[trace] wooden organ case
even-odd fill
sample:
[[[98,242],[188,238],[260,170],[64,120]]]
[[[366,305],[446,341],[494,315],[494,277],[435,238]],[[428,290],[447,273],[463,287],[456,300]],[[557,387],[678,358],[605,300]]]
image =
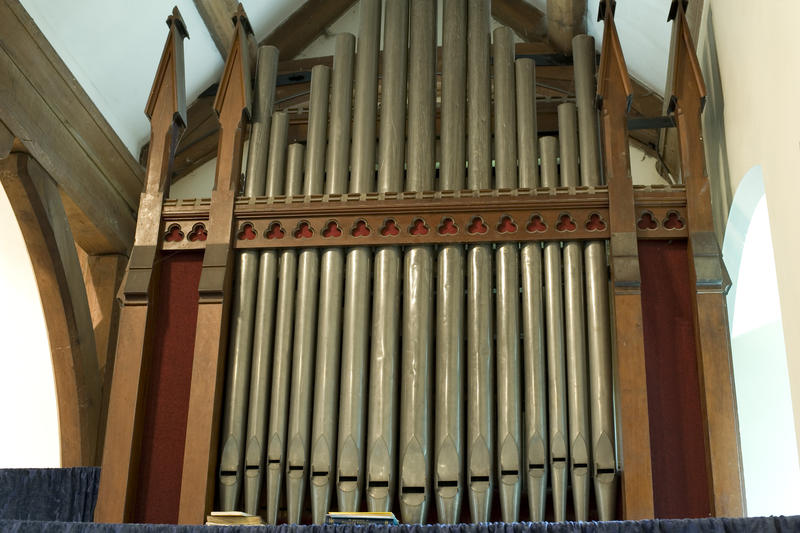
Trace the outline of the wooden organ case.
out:
[[[634,187],[630,171],[627,119],[632,92],[610,2],[601,2],[604,33],[599,69],[592,37],[574,38],[575,99],[558,105],[558,136],[537,133],[535,62],[515,55],[511,30],[499,27],[489,39],[489,0],[444,0],[440,100],[437,96],[436,3],[428,0],[387,0],[381,53],[381,0],[361,0],[357,56],[353,35],[338,35],[333,63],[312,68],[307,141],[287,143],[288,114],[273,110],[278,50],[260,47],[251,87],[247,18],[240,6],[234,17],[235,35],[214,104],[221,125],[212,198],[176,201],[167,198],[174,149],[186,123],[182,46],[186,31],[177,9],[168,20],[169,34],[146,110],[152,125],[146,184],[127,273],[95,520],[202,523],[210,510],[241,510],[262,515],[268,523],[319,523],[328,510],[392,510],[404,522],[625,519],[743,515],[744,503],[725,300],[726,278],[714,232],[700,126],[705,91],[681,2],[673,2],[671,112],[680,142],[681,184]]]

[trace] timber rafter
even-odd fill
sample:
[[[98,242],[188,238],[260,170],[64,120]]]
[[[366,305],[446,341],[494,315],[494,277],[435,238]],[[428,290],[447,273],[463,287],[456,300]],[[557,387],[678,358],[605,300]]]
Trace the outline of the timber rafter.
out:
[[[70,201],[64,204],[78,244],[89,253],[126,253],[133,240],[138,196],[142,189],[143,171],[41,32],[18,0],[0,0],[0,120],[53,179]]]

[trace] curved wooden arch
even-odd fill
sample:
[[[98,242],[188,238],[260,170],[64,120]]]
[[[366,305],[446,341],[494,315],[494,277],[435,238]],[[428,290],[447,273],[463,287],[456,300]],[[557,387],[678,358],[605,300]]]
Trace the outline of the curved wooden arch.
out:
[[[63,467],[98,465],[97,439],[100,422],[102,380],[100,376],[91,317],[85,287],[73,238],[57,186],[39,164],[27,154],[13,152],[0,161],[0,178],[21,229],[36,277],[47,329],[55,378],[61,445],[61,462]]]

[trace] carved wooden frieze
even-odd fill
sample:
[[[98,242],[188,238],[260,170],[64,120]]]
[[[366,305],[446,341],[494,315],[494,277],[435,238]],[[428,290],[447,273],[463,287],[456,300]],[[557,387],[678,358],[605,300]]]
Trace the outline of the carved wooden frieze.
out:
[[[515,242],[606,239],[610,237],[608,221],[608,193],[605,187],[564,187],[531,189],[405,193],[385,193],[237,198],[235,208],[235,247],[241,249],[255,249],[297,247],[371,246],[489,242]],[[646,239],[683,238],[687,237],[685,189],[681,186],[636,187],[634,196],[638,216],[637,237]],[[166,201],[162,224],[163,246],[165,250],[203,249],[208,231],[209,202],[205,200]]]

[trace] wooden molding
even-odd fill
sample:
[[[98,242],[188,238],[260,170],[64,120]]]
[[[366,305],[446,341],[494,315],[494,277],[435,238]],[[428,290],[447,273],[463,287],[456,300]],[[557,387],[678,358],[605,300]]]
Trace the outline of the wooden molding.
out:
[[[156,308],[155,289],[158,285],[158,226],[175,147],[183,129],[184,103],[183,39],[186,35],[185,27],[176,7],[168,20],[169,31],[146,110],[151,122],[151,150],[147,166],[147,180],[141,198],[136,237],[125,277],[123,292],[124,298],[119,324],[119,332],[109,402],[101,476],[94,518],[96,522],[122,522],[131,521],[136,494],[141,439],[151,346]]]
[[[143,181],[142,169],[52,48],[18,0],[0,0],[0,32],[3,36],[3,45],[0,49],[0,90],[5,96],[0,110],[0,120],[17,138],[21,139],[27,150],[70,198],[91,223],[93,233],[76,234],[82,248],[92,253],[127,253],[133,238],[135,223],[135,212]]]
[[[58,403],[61,447],[61,463],[63,467],[98,465],[96,452],[101,401],[101,383],[91,317],[76,249],[56,183],[35,160],[26,154],[13,153],[0,161],[0,181],[6,192],[20,226],[34,271],[43,309],[51,351]]]
[[[237,14],[233,45],[227,59],[214,105],[219,118],[220,130],[215,181],[210,204],[209,228],[199,284],[199,301],[182,478],[178,522],[182,524],[202,524],[213,503],[215,477],[213,473],[217,456],[218,432],[224,374],[231,286],[233,247],[231,242],[235,196],[241,173],[244,132],[249,120],[250,100],[250,74],[246,31],[250,28],[241,5]]]
[[[736,402],[725,296],[727,277],[715,233],[711,208],[711,186],[706,175],[700,115],[703,108],[706,91],[682,2],[675,2],[676,14],[673,30],[673,46],[671,62],[674,66],[671,99],[676,123],[681,172],[687,189],[687,212],[690,228],[689,241],[690,273],[695,289],[693,297],[700,385],[705,417],[707,463],[710,475],[712,511],[715,516],[743,516],[745,512],[744,485],[736,410]]]
[[[635,520],[654,518],[654,507],[646,377],[637,236],[637,221],[630,167],[626,118],[632,91],[614,22],[612,9],[606,9],[601,61],[598,73],[598,97],[601,103],[602,137],[605,173],[609,193],[610,251],[611,277],[617,364],[616,362],[619,423],[621,430],[622,503],[623,519]]]
[[[588,240],[609,238],[608,213],[608,193],[606,187],[563,187],[554,188],[472,191],[446,191],[406,193],[375,193],[286,197],[237,198],[235,206],[234,241],[236,249],[407,245],[490,242],[534,242],[552,240]],[[687,238],[685,190],[681,187],[642,187],[634,191],[638,239]],[[162,249],[172,251],[205,249],[209,228],[209,200],[167,200],[161,224]]]

